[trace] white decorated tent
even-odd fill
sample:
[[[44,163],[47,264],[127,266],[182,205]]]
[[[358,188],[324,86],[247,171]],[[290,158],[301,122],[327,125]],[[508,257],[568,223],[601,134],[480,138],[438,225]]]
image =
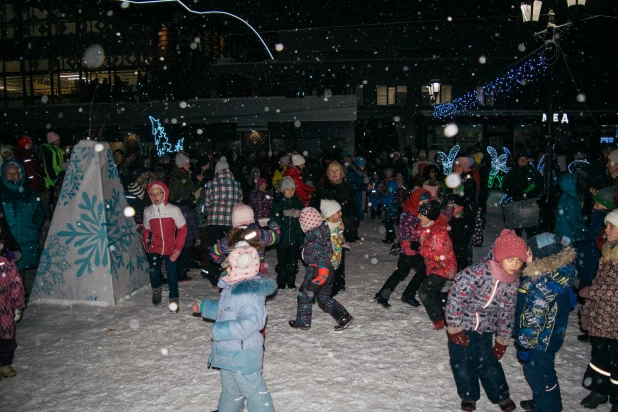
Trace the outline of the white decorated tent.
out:
[[[110,147],[106,142],[82,140],[73,149],[34,282],[30,302],[54,302],[63,303],[85,302],[100,305],[115,305],[118,300],[128,296],[149,283],[148,264],[133,217],[126,217],[124,211],[128,206]]]

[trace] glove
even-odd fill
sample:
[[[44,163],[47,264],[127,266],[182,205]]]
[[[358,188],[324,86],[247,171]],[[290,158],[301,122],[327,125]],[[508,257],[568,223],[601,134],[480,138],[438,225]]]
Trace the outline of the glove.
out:
[[[282,211],[284,212],[283,213],[284,217],[293,217],[294,215],[294,210],[296,209],[286,209]]]
[[[19,309],[15,309],[14,314],[14,322],[17,323],[21,320],[22,315],[22,311]]]
[[[170,260],[171,262],[175,262],[178,258],[180,256],[181,252],[180,250],[174,250],[172,254],[170,256]]]
[[[293,214],[292,216],[296,218],[299,218],[301,210],[297,209],[293,209]]]
[[[21,260],[22,256],[21,252],[19,251],[14,251],[13,253],[15,257],[15,262],[19,262]]]
[[[195,242],[194,246],[196,246],[196,247],[200,245],[201,243],[201,239],[197,239]]]
[[[414,251],[418,251],[420,247],[420,243],[417,241],[413,241],[415,242],[410,242],[410,244],[409,248]]]
[[[315,285],[321,286],[325,283],[329,275],[329,268],[324,266],[320,266],[317,271],[317,276],[314,277],[311,282]]]
[[[196,313],[201,313],[202,311],[202,303],[197,300],[196,300],[193,305],[192,308],[193,312]]]
[[[463,330],[455,333],[447,333],[448,339],[455,344],[460,346],[467,347],[469,344],[469,339],[466,335],[464,331]]]
[[[531,357],[531,352],[527,350],[523,350],[519,349],[521,350],[517,350],[517,357],[521,363],[527,363],[530,361]]]
[[[258,219],[258,222],[260,227],[264,227],[268,226],[268,224],[270,220],[269,218],[261,218],[263,219]]]
[[[493,348],[493,353],[498,360],[500,360],[503,356],[507,348],[507,345],[499,344],[501,343],[496,342]]]
[[[588,299],[590,298],[589,292],[590,286],[582,288],[579,292],[579,296],[583,298]]]

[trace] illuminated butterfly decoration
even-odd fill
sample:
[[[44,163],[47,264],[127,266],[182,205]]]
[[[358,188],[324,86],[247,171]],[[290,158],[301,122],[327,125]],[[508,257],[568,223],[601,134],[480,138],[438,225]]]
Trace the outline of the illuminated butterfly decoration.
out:
[[[582,160],[575,160],[568,165],[568,169],[570,173],[575,173],[582,169],[590,164],[588,161]]]
[[[177,152],[183,151],[184,150],[183,145],[184,147],[184,138],[182,138],[177,141],[179,142],[177,142],[174,150]]]
[[[505,153],[499,156],[494,147],[488,146],[487,151],[491,158],[491,169],[489,175],[488,185],[490,188],[493,187],[494,180],[497,178],[499,182],[499,186],[502,187],[503,176],[499,172],[507,173],[511,170],[507,165],[507,161],[510,154],[509,150],[504,147]]]
[[[154,137],[157,153],[159,157],[168,152],[171,152],[172,146],[170,143],[163,126],[161,126],[159,119],[149,116],[150,121],[152,126],[152,133]]]
[[[443,171],[444,175],[448,175],[452,173],[453,164],[458,154],[460,149],[460,145],[456,145],[451,148],[448,157],[443,151],[438,151],[437,154],[443,167]]]

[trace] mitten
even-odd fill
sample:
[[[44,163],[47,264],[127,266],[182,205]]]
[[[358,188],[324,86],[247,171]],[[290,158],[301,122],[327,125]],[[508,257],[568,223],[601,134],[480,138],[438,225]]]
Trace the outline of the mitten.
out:
[[[517,350],[517,358],[523,363],[527,363],[530,361],[531,357],[531,352],[527,350],[524,350],[521,349]]]
[[[409,248],[414,251],[418,251],[420,247],[420,243],[417,241],[412,241],[414,242],[410,242],[410,244]]]
[[[329,275],[329,268],[326,266],[319,266],[317,270],[317,276],[314,277],[311,282],[315,285],[321,286],[325,283]]]
[[[202,302],[200,302],[197,300],[196,300],[193,305],[192,308],[194,313],[201,313],[202,311]]]
[[[180,250],[174,250],[172,254],[170,256],[170,260],[171,262],[175,262],[178,258],[180,256],[181,252]]]
[[[465,347],[469,345],[469,339],[466,335],[464,331],[463,330],[455,333],[447,333],[448,339],[455,344],[460,346],[464,346]]]
[[[22,311],[19,309],[15,309],[14,314],[14,322],[17,323],[21,320],[22,315]]]
[[[293,217],[294,213],[294,209],[286,209],[284,210],[283,211],[283,216],[286,217]]]
[[[261,218],[263,219],[258,219],[258,222],[260,227],[264,227],[268,225],[270,219],[268,218]]]
[[[507,348],[507,345],[499,344],[501,343],[496,342],[493,348],[493,353],[498,360],[500,360],[503,356]]]
[[[297,209],[293,209],[293,213],[292,216],[296,218],[300,218],[299,217],[301,210]]]

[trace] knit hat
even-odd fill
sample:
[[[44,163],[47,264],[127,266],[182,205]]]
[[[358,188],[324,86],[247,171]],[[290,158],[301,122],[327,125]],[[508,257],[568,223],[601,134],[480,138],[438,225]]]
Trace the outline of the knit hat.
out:
[[[178,152],[175,157],[175,163],[178,168],[182,168],[186,165],[190,163],[190,158],[186,154],[182,152]]]
[[[354,161],[355,165],[358,167],[366,166],[367,162],[366,159],[360,156],[358,158],[357,156],[355,160]]]
[[[299,220],[301,227],[302,231],[305,233],[314,228],[318,227],[322,222],[322,218],[320,214],[317,209],[311,207],[307,207],[302,209],[299,216]]]
[[[60,136],[57,133],[53,132],[49,132],[47,135],[47,142],[50,144],[58,140],[60,140]]]
[[[421,205],[418,210],[418,214],[424,216],[430,220],[433,221],[437,220],[440,215],[440,203],[436,200],[432,200],[428,202]]]
[[[593,195],[593,200],[598,203],[610,210],[616,209],[616,205],[613,200],[615,192],[611,187],[607,187],[602,189]]]
[[[293,154],[295,155],[292,155],[292,162],[293,166],[298,166],[302,164],[305,164],[305,158],[301,155],[297,154]]]
[[[18,142],[18,146],[22,148],[23,149],[25,149],[26,145],[32,143],[32,139],[28,136],[23,136],[19,138]]]
[[[288,155],[284,155],[279,159],[279,163],[280,162],[287,166],[290,164],[291,160],[290,156]]]
[[[422,188],[414,189],[408,198],[405,202],[403,206],[403,211],[414,213],[414,214],[418,213],[419,205],[420,201],[425,200],[430,200],[431,196],[430,192]]]
[[[0,154],[7,152],[9,152],[10,154],[14,154],[13,149],[11,145],[1,145],[0,148]]]
[[[608,160],[612,161],[617,164],[618,164],[618,148],[617,150],[613,150],[608,156]]]
[[[294,189],[295,191],[295,183],[292,177],[288,176],[284,176],[280,183],[280,190],[282,193],[285,189],[290,188]]]
[[[517,235],[515,231],[508,229],[503,229],[501,232],[499,237],[494,241],[494,261],[500,262],[505,259],[514,257],[519,258],[523,261],[526,261],[527,257],[527,249],[528,247],[523,239]]]
[[[127,191],[132,195],[140,198],[144,196],[145,192],[141,185],[135,182],[131,182],[133,183],[129,183],[127,187]]]
[[[330,200],[322,199],[320,205],[320,210],[322,214],[325,218],[328,218],[333,215],[337,212],[341,210],[341,206],[338,202],[334,200]]]
[[[550,256],[562,252],[562,246],[561,244],[553,233],[545,232],[528,239],[527,243],[530,248],[532,252],[533,259],[538,259]]]
[[[258,180],[257,178],[256,186],[258,187],[263,185],[267,185],[267,182],[265,178],[259,178]]]
[[[215,168],[215,174],[219,172],[220,171],[229,169],[229,164],[227,163],[227,159],[223,156],[221,156],[219,161],[216,163]]]
[[[232,215],[232,226],[236,228],[241,227],[245,227],[255,222],[254,212],[252,208],[245,204],[239,203],[233,208]]]
[[[618,209],[615,209],[607,214],[605,217],[604,222],[605,224],[610,223],[617,227],[618,227]]]
[[[455,160],[455,163],[460,165],[461,166],[462,166],[464,172],[465,172],[469,171],[472,164],[469,157],[460,157]]]
[[[235,244],[234,248],[227,257],[232,272],[221,278],[221,279],[228,283],[235,283],[247,279],[253,278],[258,274],[260,266],[260,258],[255,248],[250,246],[246,241],[240,241]]]

